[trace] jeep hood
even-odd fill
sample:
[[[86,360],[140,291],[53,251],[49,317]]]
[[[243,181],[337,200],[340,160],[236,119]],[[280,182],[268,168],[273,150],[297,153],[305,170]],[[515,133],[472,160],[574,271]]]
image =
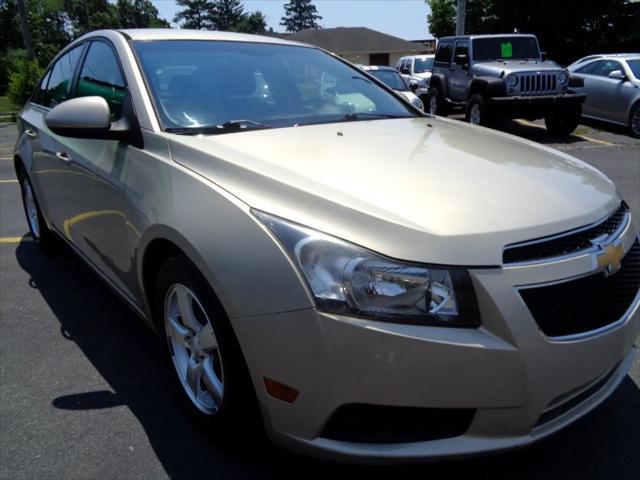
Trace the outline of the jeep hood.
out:
[[[614,210],[620,202],[615,186],[599,171],[563,153],[505,134],[451,120],[424,117],[417,118],[351,122],[244,132],[212,136],[183,136],[167,134],[175,161],[205,177],[252,207],[326,232],[395,258],[452,265],[501,265],[503,245],[573,229],[598,220]]]
[[[563,69],[559,65],[551,61],[547,61],[543,62],[535,60],[506,60],[504,61],[496,61],[475,63],[472,67],[474,74],[482,76],[491,76],[500,77],[504,71],[504,75],[516,72],[528,72],[557,71]]]

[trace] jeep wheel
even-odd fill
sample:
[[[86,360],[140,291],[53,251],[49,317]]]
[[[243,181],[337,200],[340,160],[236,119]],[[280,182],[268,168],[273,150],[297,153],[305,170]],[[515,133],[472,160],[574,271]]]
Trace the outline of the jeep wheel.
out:
[[[547,130],[551,136],[558,137],[565,137],[570,135],[576,129],[579,124],[581,114],[580,110],[570,110],[570,111],[558,113],[545,117],[545,123]]]
[[[432,88],[429,92],[426,105],[426,111],[432,115],[447,116],[447,112],[438,88]]]
[[[466,113],[465,117],[466,121],[472,124],[477,125],[485,126],[489,124],[489,114],[484,97],[480,94],[474,94],[470,99],[467,105]]]

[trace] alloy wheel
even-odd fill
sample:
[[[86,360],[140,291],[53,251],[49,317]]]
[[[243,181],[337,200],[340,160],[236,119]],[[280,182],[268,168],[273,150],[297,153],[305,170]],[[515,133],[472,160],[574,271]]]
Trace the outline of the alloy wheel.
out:
[[[182,386],[190,399],[199,410],[208,415],[213,415],[220,409],[224,395],[224,373],[222,361],[216,337],[209,319],[201,303],[191,289],[182,284],[175,284],[169,288],[165,299],[164,318],[166,335],[174,367]]]
[[[640,136],[640,107],[636,108],[633,114],[631,121],[631,129],[633,133],[637,136]]]
[[[429,113],[433,115],[436,115],[437,111],[437,98],[434,96],[436,95],[432,95],[429,102]]]
[[[478,104],[474,104],[471,108],[469,119],[469,123],[476,125],[480,125],[481,121],[481,117],[480,108]]]

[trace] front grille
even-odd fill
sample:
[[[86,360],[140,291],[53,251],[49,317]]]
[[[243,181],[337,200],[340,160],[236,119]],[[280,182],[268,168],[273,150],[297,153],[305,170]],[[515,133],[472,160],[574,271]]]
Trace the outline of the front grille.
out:
[[[606,277],[601,272],[574,280],[552,285],[522,289],[520,294],[542,332],[549,337],[559,337],[587,332],[604,327],[621,319],[634,301],[640,289],[640,244],[637,239],[621,263],[621,269],[613,275]]]
[[[475,409],[458,409],[403,407],[372,405],[368,404],[348,404],[340,407],[336,410],[323,430],[321,437],[340,441],[362,443],[400,443],[424,441],[455,437],[462,435],[467,431],[475,414]]]
[[[555,93],[557,84],[556,72],[551,72],[549,73],[531,73],[519,74],[519,87],[521,95],[546,94],[550,94]]]
[[[609,236],[616,232],[625,222],[629,211],[628,206],[623,202],[617,211],[603,221],[591,226],[550,237],[531,241],[506,247],[503,254],[503,260],[504,264],[539,261],[578,252],[593,247],[592,240],[604,235]]]

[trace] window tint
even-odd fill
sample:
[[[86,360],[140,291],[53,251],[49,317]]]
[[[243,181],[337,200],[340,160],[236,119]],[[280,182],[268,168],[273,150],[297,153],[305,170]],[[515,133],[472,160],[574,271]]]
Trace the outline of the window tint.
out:
[[[473,55],[475,61],[509,59],[540,59],[540,54],[536,38],[524,36],[501,36],[497,37],[479,38],[473,40]]]
[[[624,74],[624,70],[622,66],[618,61],[609,60],[605,60],[600,62],[599,66],[593,70],[592,74],[605,77],[609,75],[612,71],[621,70]]]
[[[640,79],[640,59],[635,59],[633,60],[627,60],[627,63],[632,72],[636,79]]]
[[[49,79],[52,70],[48,70],[47,72],[39,83],[37,88],[31,100],[34,103],[41,105],[43,105],[46,97],[46,90]]]
[[[435,63],[444,63],[449,64],[451,59],[452,51],[452,42],[442,42],[439,46],[435,58]]]
[[[467,56],[467,63],[468,61],[468,45],[469,45],[467,41],[460,41],[456,43],[454,55],[454,61],[458,62],[457,61],[456,58],[457,60],[458,55],[463,55]]]
[[[603,61],[596,61],[588,64],[589,65],[584,66],[577,70],[577,73],[589,74],[593,74],[594,70],[598,68],[602,62]]]
[[[43,106],[53,107],[68,99],[74,72],[81,54],[83,46],[78,46],[60,58],[52,67],[50,73],[46,88],[41,97]]]
[[[126,86],[114,53],[110,46],[103,42],[92,42],[81,71],[77,89],[77,96],[99,96],[105,98],[109,106],[111,113],[112,121],[118,120],[121,116],[123,103],[125,96]]]
[[[433,70],[434,58],[430,57],[431,58],[415,58],[415,73],[422,73]]]

